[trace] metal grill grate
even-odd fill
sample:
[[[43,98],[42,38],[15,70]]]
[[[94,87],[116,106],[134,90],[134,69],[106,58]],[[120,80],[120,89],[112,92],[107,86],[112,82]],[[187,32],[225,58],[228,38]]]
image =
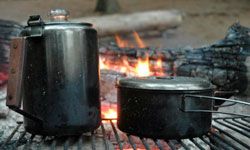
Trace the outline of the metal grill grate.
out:
[[[36,135],[32,135],[24,131],[22,123],[18,123],[18,124],[11,134],[6,139],[4,142],[0,143],[0,149],[65,149],[63,150],[72,149],[90,149],[97,150],[102,149],[106,150],[117,149],[129,149],[164,150],[173,149],[171,150],[182,149],[202,149],[200,150],[211,149],[217,150],[224,149],[234,149],[239,150],[246,149],[250,149],[250,118],[244,117],[229,117],[225,118],[214,118],[212,127],[211,131],[201,137],[193,138],[189,139],[173,140],[151,139],[129,135],[122,132],[116,127],[115,120],[104,120],[100,128],[95,131],[91,133],[86,133],[80,136],[72,137],[49,137]]]

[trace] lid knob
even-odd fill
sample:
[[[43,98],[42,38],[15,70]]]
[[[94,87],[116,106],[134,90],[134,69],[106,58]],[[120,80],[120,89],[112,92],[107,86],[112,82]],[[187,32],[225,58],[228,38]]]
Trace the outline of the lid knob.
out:
[[[69,16],[69,12],[67,10],[59,8],[55,9],[52,9],[49,14],[50,20],[51,21],[59,22],[62,21],[68,21]]]

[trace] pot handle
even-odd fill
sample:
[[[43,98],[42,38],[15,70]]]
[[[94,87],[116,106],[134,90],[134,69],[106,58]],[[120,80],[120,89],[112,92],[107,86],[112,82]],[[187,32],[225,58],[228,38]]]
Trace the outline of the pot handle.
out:
[[[231,97],[231,96],[239,93],[239,90],[229,91],[222,91],[216,90],[218,91],[214,91],[214,96],[217,97],[227,98]],[[225,107],[232,106],[238,103],[232,102],[232,103],[224,105],[216,105],[212,106],[215,108]]]
[[[230,97],[231,96],[239,93],[239,90],[229,91],[224,91],[216,90],[218,91],[214,91],[214,96],[217,97]]]
[[[187,101],[186,97],[200,98],[198,99],[203,100],[209,100],[209,101],[213,100],[226,101],[234,103],[239,104],[250,106],[250,103],[242,101],[230,99],[215,97],[210,96],[198,95],[187,94],[183,96],[180,110],[184,112],[191,113],[218,113],[230,115],[233,115],[245,117],[250,117],[250,115],[246,114],[229,113],[225,112],[211,110],[192,110],[192,109],[190,110],[186,109],[186,99]]]
[[[26,43],[27,37],[18,37],[16,38],[15,38],[11,41],[10,58],[9,81],[8,79],[7,94],[6,105],[11,109],[21,114],[26,117],[35,121],[43,121],[39,118],[20,109],[21,105],[22,96],[23,82],[23,69],[25,64],[26,56]]]

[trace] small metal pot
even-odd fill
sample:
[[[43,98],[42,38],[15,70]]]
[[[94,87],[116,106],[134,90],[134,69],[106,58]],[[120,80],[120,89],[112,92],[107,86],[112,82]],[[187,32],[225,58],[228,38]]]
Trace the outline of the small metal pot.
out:
[[[200,78],[180,77],[168,77],[164,78],[150,77],[148,78],[124,78],[119,80],[117,84],[118,88],[118,122],[117,122],[119,129],[130,134],[134,134],[139,136],[155,138],[174,139],[195,137],[203,135],[209,131],[211,123],[213,100],[207,100],[213,96],[213,85],[208,81]]]

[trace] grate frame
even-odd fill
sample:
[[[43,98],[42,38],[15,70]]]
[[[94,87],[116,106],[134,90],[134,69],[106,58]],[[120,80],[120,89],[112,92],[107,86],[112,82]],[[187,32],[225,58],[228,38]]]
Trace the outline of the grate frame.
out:
[[[45,136],[37,138],[38,135],[32,135],[25,131],[19,131],[22,126],[22,122],[18,122],[16,127],[14,128],[12,132],[0,145],[0,149],[18,149],[19,146],[23,146],[23,149],[31,149],[30,145],[34,142],[38,143],[36,149],[42,149],[44,144],[48,144],[51,150],[56,150],[58,143],[62,143],[61,145],[64,150],[72,149],[72,145],[79,150],[83,148],[86,141],[84,140],[83,136],[87,136],[91,142],[91,149],[94,150],[98,149],[96,145],[96,139],[101,137],[102,141],[102,148],[105,150],[109,150],[113,149],[108,143],[111,142],[115,149],[120,150],[127,149],[127,147],[134,150],[139,149],[152,150],[150,149],[156,150],[157,149],[162,150],[169,149],[173,150],[177,150],[181,148],[186,150],[190,150],[194,147],[197,149],[204,150],[208,148],[213,150],[228,149],[242,150],[243,149],[250,149],[250,143],[245,142],[239,137],[243,137],[250,142],[250,117],[218,117],[213,119],[213,121],[211,129],[208,133],[200,137],[185,139],[176,140],[174,139],[169,140],[159,139],[151,139],[142,137],[138,137],[121,132],[116,126],[115,121],[117,120],[107,119],[102,120],[106,123],[101,123],[99,130],[101,133],[97,134],[97,130],[90,133],[87,133],[77,137],[49,137]],[[107,125],[109,125],[114,139],[110,139],[107,135]],[[126,141],[121,137],[121,133],[126,136]],[[141,144],[138,144],[138,139],[139,140]],[[21,134],[17,135],[18,131]],[[240,136],[235,136],[236,133]],[[207,148],[203,146],[206,144]],[[135,137],[137,140],[135,143]]]

